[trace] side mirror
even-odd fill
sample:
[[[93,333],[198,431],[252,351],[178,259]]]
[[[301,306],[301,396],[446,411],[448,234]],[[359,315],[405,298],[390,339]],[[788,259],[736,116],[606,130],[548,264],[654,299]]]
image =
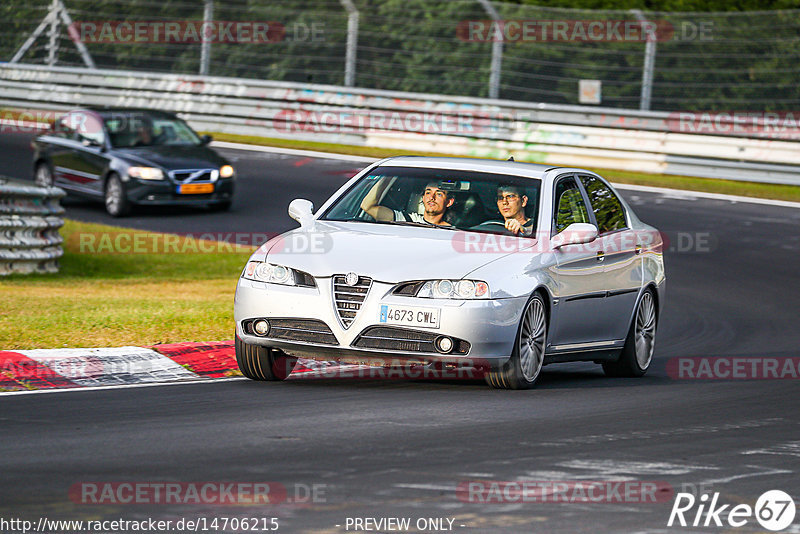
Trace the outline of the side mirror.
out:
[[[301,227],[307,226],[313,219],[313,203],[306,199],[295,199],[288,205],[288,213],[290,217],[300,223]]]
[[[585,223],[572,223],[561,232],[551,238],[551,242],[554,249],[558,249],[564,246],[578,244],[590,243],[597,239],[598,233],[597,227],[591,224]]]
[[[213,141],[213,137],[210,135],[206,134],[201,136],[201,142],[203,145],[207,145],[211,143]]]

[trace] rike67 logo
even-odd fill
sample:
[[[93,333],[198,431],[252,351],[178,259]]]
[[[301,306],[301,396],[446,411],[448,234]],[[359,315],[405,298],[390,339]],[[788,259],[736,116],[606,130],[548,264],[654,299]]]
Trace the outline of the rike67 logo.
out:
[[[792,525],[796,512],[796,507],[792,497],[782,490],[771,490],[762,494],[757,500],[754,508],[747,504],[720,504],[719,499],[720,495],[717,491],[710,498],[708,494],[702,494],[698,499],[691,493],[678,493],[668,520],[667,526],[718,527],[742,527],[755,519],[761,527],[770,531],[781,531]]]

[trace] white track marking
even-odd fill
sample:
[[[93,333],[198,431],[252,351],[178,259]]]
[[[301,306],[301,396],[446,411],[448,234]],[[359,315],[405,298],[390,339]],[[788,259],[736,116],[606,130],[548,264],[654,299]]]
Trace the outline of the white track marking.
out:
[[[125,347],[100,348],[42,349],[15,351],[47,367],[57,374],[66,378],[73,383],[83,387],[123,385],[158,382],[196,380],[199,376],[168,357],[151,349],[132,346]]]
[[[700,485],[705,485],[722,484],[745,478],[771,475],[790,474],[794,472],[790,470],[780,469],[772,469],[756,466],[747,465],[746,467],[757,469],[762,469],[762,471],[715,479],[705,480],[700,483]],[[767,469],[764,472],[763,469]]]
[[[69,388],[54,388],[31,390],[27,390],[4,392],[0,392],[0,396],[22,395],[29,394],[44,394],[67,393],[73,393],[90,391],[109,390],[164,386],[207,384],[212,384],[230,381],[242,381],[250,379],[242,377],[216,378],[203,378],[198,376],[197,380],[188,380],[168,382],[134,384]]]
[[[334,153],[307,150],[283,148],[266,146],[218,141],[214,141],[211,148],[224,148],[242,150],[254,152],[276,153],[297,156],[326,159],[330,159],[359,162],[370,163],[377,161],[382,158],[374,158]]]
[[[765,454],[774,455],[782,455],[787,456],[800,457],[800,441],[794,441],[775,445],[767,448],[754,449],[742,452],[743,455]]]
[[[720,468],[710,466],[679,464],[664,462],[651,462],[604,460],[593,460],[572,460],[556,464],[557,467],[587,471],[591,477],[600,480],[619,480],[621,475],[671,476],[684,475],[700,470],[716,470]]]
[[[800,209],[800,202],[794,202],[750,197],[684,190],[618,183],[611,183],[618,189],[655,193],[666,195],[673,199],[685,200],[701,198],[706,199],[728,201],[734,203],[749,203],[793,208]]]

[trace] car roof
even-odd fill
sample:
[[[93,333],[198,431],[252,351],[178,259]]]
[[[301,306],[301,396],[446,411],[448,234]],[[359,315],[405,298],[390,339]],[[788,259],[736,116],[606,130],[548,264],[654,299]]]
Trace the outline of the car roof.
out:
[[[141,108],[109,107],[86,107],[85,110],[93,112],[103,118],[106,118],[114,116],[139,114],[143,114],[153,118],[173,119],[176,118],[176,114],[166,111]]]
[[[542,179],[547,171],[562,168],[558,166],[511,161],[471,158],[445,157],[408,156],[397,156],[380,161],[380,166],[398,166],[469,171],[503,174]]]

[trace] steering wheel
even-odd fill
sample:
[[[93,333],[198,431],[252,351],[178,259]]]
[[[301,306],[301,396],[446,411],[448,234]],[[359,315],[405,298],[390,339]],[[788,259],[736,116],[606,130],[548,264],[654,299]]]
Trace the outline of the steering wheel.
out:
[[[493,226],[499,226],[505,229],[505,223],[498,221],[486,221],[470,228],[471,230],[494,229]]]

